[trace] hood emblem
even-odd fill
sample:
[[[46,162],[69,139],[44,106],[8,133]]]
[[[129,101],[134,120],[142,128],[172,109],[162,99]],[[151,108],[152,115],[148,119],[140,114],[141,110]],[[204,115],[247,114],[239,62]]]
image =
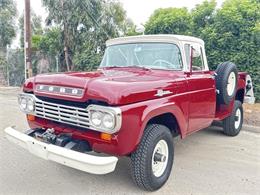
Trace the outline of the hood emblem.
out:
[[[165,95],[171,94],[174,93],[168,90],[165,90],[165,91],[161,89],[159,89],[158,91],[157,89],[157,93],[153,96],[161,97]]]
[[[72,96],[82,97],[83,95],[83,89],[67,87],[60,86],[44,85],[41,84],[36,86],[36,91],[41,92],[52,94],[56,94]]]

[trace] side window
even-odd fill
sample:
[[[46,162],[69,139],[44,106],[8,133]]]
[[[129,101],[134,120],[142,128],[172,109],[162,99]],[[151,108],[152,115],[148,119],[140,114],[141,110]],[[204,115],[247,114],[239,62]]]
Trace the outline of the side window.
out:
[[[200,71],[205,70],[205,67],[203,59],[203,52],[202,47],[195,45],[196,46],[192,46],[193,57],[192,58],[192,70],[195,71]]]

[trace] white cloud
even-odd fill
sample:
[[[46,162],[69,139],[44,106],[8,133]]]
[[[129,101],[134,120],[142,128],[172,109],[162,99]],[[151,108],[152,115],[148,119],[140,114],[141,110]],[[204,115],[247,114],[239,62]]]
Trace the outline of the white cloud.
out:
[[[200,4],[205,0],[120,0],[120,2],[122,2],[124,8],[127,12],[128,17],[132,19],[134,23],[138,25],[143,24],[148,20],[150,16],[154,11],[155,10],[159,8],[175,7],[179,8],[182,7],[186,7],[190,9],[194,8],[196,4]],[[224,0],[217,0],[218,7],[222,4]]]
[[[42,4],[41,0],[32,0],[30,1],[31,5],[31,8],[36,14],[41,16],[45,19],[47,15],[47,13],[45,9],[42,5]],[[19,16],[22,14],[23,14],[24,8],[24,0],[16,0],[17,8]]]

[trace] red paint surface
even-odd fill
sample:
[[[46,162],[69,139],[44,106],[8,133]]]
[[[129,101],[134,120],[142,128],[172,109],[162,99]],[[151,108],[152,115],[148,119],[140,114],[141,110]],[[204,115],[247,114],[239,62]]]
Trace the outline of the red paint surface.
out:
[[[95,151],[116,155],[126,155],[135,150],[142,136],[144,128],[150,119],[156,116],[166,113],[172,113],[176,118],[179,126],[179,130],[182,138],[193,132],[209,126],[213,120],[221,120],[230,115],[233,107],[233,102],[228,106],[216,107],[216,96],[215,81],[212,76],[213,72],[208,71],[204,72],[194,72],[191,74],[178,71],[150,70],[145,70],[137,68],[108,68],[94,72],[70,73],[47,75],[40,75],[26,81],[24,85],[24,91],[28,92],[32,92],[36,95],[66,100],[70,100],[80,102],[85,102],[90,99],[103,101],[112,106],[117,106],[121,108],[122,112],[122,126],[119,132],[113,135],[111,141],[107,141],[100,139],[100,133],[91,130],[85,131],[80,131],[76,128],[69,127],[65,125],[61,125],[44,119],[37,118],[34,122],[28,121],[31,128],[39,127],[54,128],[57,133],[64,132],[71,133],[74,138],[87,140]],[[36,84],[45,84],[81,88],[85,90],[84,96],[80,98],[78,97],[67,97],[51,94],[42,93],[34,91]],[[239,73],[238,89],[245,89],[245,79],[246,73]],[[158,89],[168,90],[174,93],[161,97],[155,97]]]

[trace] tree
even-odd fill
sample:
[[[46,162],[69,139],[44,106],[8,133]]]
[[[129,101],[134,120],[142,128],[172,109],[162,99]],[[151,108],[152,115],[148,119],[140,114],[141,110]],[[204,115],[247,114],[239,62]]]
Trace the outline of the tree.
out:
[[[24,52],[20,49],[11,49],[10,51],[9,49],[7,60],[9,72],[8,78],[9,76],[9,82],[10,86],[20,86],[23,84],[24,80]]]
[[[64,60],[64,55],[62,37],[62,29],[58,26],[55,27],[53,27],[45,29],[45,30],[39,41],[39,49],[42,55],[43,56],[47,58],[48,60],[53,62],[54,63],[50,63],[49,71],[57,70],[56,63],[55,61],[58,56],[59,65],[60,63],[61,65],[65,64]],[[65,66],[60,66],[59,69],[59,71],[65,71],[67,70]]]
[[[203,3],[196,5],[196,7],[195,8],[191,10],[192,24],[192,34],[195,35],[200,36],[202,30],[214,22],[214,16],[216,9],[216,1],[214,0],[210,0],[212,1],[204,1]]]
[[[15,4],[13,0],[0,0],[0,70],[7,79],[8,75],[8,63],[6,59],[7,57],[7,46],[11,44],[12,41],[16,34],[15,33],[15,25],[16,9]]]
[[[92,62],[84,59],[93,56],[94,61],[96,62],[100,61],[100,57],[105,47],[105,41],[109,38],[116,37],[126,33],[126,32],[133,27],[129,27],[130,23],[127,22],[126,13],[122,6],[118,1],[110,0],[105,0],[101,1],[95,0],[84,0],[80,1],[72,0],[43,0],[43,4],[49,12],[47,20],[47,25],[59,27],[61,35],[60,37],[62,45],[62,51],[60,47],[57,51],[61,51],[60,56],[60,60],[63,67],[65,66],[68,71],[80,69],[89,69],[89,67],[95,67],[88,63]]]
[[[32,42],[32,48],[35,48],[36,45],[34,44],[38,44],[37,41],[39,41],[40,37],[43,33],[42,20],[41,16],[36,15],[34,11],[32,9],[31,12],[31,24]],[[20,33],[20,47],[23,48],[24,46],[24,14],[22,14],[18,21],[19,25]]]
[[[56,55],[60,53],[62,49],[61,35],[61,31],[60,27],[53,27],[51,28],[46,30],[41,38],[40,42],[39,47],[41,51],[42,52],[47,55],[51,54],[55,54]]]
[[[160,34],[158,33],[165,34],[182,34],[189,35],[191,30],[191,16],[187,9],[188,8],[168,8],[164,9],[157,9],[151,16],[148,21],[145,25],[145,33],[148,34]]]
[[[15,36],[15,24],[16,10],[16,6],[13,0],[0,0],[0,49],[4,54],[5,55],[7,47],[7,45],[10,45],[12,40]]]

